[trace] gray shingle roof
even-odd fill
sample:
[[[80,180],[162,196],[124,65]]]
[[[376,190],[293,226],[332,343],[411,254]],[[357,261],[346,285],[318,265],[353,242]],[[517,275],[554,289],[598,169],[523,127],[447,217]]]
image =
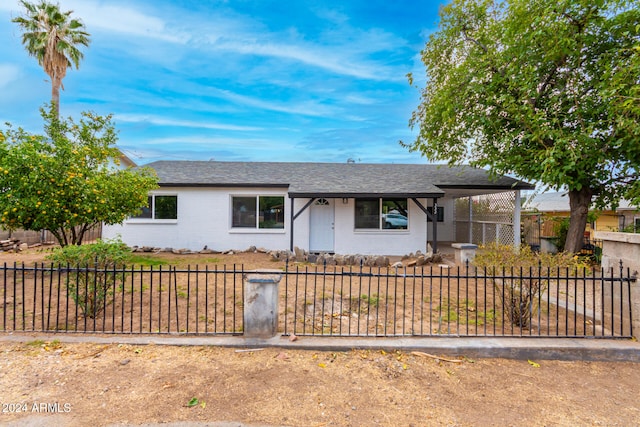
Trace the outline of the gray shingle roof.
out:
[[[272,187],[284,187],[292,197],[356,197],[376,196],[417,197],[442,197],[447,188],[502,189],[531,189],[532,185],[507,177],[500,177],[496,180],[490,180],[489,175],[485,170],[465,166],[453,167],[442,165],[396,164],[328,163],[261,162],[177,161],[157,161],[147,165],[156,171],[161,186]]]

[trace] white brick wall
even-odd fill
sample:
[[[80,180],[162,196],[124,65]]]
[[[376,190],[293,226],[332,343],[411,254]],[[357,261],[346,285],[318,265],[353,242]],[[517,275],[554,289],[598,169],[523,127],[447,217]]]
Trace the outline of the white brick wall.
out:
[[[222,251],[230,249],[244,250],[251,246],[280,250],[290,249],[290,237],[291,201],[283,189],[265,188],[163,188],[153,194],[178,194],[178,219],[162,221],[131,219],[120,225],[104,226],[103,238],[107,239],[119,236],[130,246],[143,246],[181,248],[200,250],[206,245],[210,249]],[[340,199],[335,199],[335,252],[343,254],[369,254],[402,255],[426,248],[427,237],[431,238],[431,222],[427,224],[425,215],[412,201],[408,201],[409,211],[409,230],[354,231],[354,200],[349,198],[346,204]],[[285,230],[231,229],[231,199],[232,195],[281,195],[285,197]],[[309,207],[295,220],[294,245],[305,249],[309,248]],[[445,222],[438,223],[438,241],[451,241],[453,232],[453,201],[444,199],[438,204],[445,207]],[[308,199],[296,199],[294,210],[296,214],[305,205]],[[421,203],[426,206],[426,200],[422,199]]]

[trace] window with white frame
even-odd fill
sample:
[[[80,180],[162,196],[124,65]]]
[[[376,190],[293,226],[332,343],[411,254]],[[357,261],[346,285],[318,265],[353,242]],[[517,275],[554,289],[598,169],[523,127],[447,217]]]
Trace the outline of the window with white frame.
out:
[[[273,229],[284,229],[284,196],[232,196],[232,228]]]
[[[408,229],[408,216],[407,199],[385,198],[362,198],[360,199],[355,199],[355,229],[359,230],[404,229]]]
[[[148,195],[148,206],[142,208],[142,212],[133,218],[140,219],[169,220],[173,220],[177,219],[177,195]]]

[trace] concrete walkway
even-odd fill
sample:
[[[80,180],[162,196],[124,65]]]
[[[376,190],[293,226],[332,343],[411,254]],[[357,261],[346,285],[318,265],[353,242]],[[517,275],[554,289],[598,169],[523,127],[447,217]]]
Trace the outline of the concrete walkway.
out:
[[[0,333],[0,342],[28,342],[36,340],[49,341],[56,340],[63,343],[79,343],[149,345],[212,346],[251,349],[275,347],[285,349],[328,351],[348,351],[354,349],[376,349],[410,351],[419,351],[442,356],[464,356],[472,358],[494,358],[552,360],[621,361],[640,362],[640,343],[632,340],[598,339],[536,338],[476,337],[470,338],[442,337],[399,337],[389,338],[345,337],[298,337],[294,342],[284,335],[268,339],[247,338],[235,336],[214,336],[208,337],[198,336],[144,335],[109,335],[22,333]]]

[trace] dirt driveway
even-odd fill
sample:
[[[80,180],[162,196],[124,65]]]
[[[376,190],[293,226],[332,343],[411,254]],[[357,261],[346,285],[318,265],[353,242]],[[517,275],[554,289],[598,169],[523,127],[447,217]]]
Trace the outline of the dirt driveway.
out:
[[[582,426],[591,425],[622,426],[638,425],[640,418],[640,365],[629,363],[539,361],[539,367],[535,362],[494,359],[472,360],[461,357],[459,363],[409,353],[373,351],[325,352],[277,350],[245,351],[223,348],[72,344],[31,342],[24,344],[0,343],[0,425],[38,420],[41,425],[99,426],[114,424],[232,421],[258,425],[297,426],[420,426],[431,425],[464,426],[511,425]]]
[[[92,426],[179,422],[204,424],[225,421],[233,425],[308,426],[423,426],[436,425],[459,426],[515,425],[522,426],[566,426],[589,425],[627,426],[640,424],[640,364],[626,363],[540,361],[492,359],[434,358],[421,353],[372,351],[325,352],[275,349],[250,350],[211,347],[143,346],[108,344],[74,344],[30,340],[22,343],[0,342],[0,425],[44,425]],[[254,254],[248,258],[254,267],[273,266],[266,258]],[[32,261],[37,254],[8,254],[9,259]]]

